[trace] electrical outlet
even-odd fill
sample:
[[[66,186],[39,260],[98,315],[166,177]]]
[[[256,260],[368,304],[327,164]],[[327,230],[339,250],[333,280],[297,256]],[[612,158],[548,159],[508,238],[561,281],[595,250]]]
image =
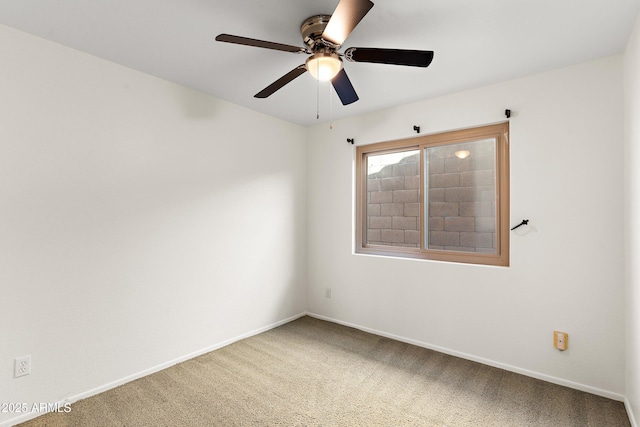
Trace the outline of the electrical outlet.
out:
[[[31,374],[31,355],[26,356],[20,357],[15,359],[14,372],[14,376],[15,378]]]
[[[559,350],[563,351],[567,350],[568,346],[568,335],[567,333],[558,331],[554,331],[554,347]]]
[[[325,297],[327,298],[331,298],[331,289],[330,287],[326,287],[325,290]]]
[[[14,377],[18,377],[30,374],[31,370],[31,355],[20,357],[15,359],[14,373]]]

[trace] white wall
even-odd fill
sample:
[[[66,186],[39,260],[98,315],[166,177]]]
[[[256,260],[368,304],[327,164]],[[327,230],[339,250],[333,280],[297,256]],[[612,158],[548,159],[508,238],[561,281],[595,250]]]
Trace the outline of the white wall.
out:
[[[309,311],[317,315],[463,356],[622,400],[625,392],[624,363],[623,194],[623,109],[622,56],[618,56],[336,122],[332,131],[325,124],[310,129],[308,153],[308,201]],[[424,134],[503,121],[505,108],[512,109],[511,128],[511,225],[529,218],[530,225],[511,234],[511,267],[502,268],[378,257],[353,254],[353,193],[354,147],[346,143],[346,138],[355,138],[356,145],[414,136],[413,125],[420,125]],[[553,348],[552,332],[557,329],[569,333],[569,350],[561,353]],[[332,299],[324,298],[325,287],[332,287]]]
[[[306,130],[97,58],[0,26],[0,297],[0,402],[57,402],[99,388],[303,313],[306,308],[306,144]],[[32,375],[13,379],[14,358],[31,354]],[[1,413],[0,422],[19,415]]]
[[[314,314],[615,398],[625,395],[623,239],[623,147],[630,158],[638,159],[638,126],[628,119],[638,116],[638,24],[625,54],[626,107],[623,111],[622,57],[614,57],[337,122],[331,131],[326,124],[306,130],[67,48],[0,26],[0,279],[0,402],[54,402],[82,395],[263,328],[308,310]],[[412,125],[421,125],[422,134],[502,121],[504,108],[511,108],[511,223],[530,218],[529,228],[511,234],[511,267],[501,268],[353,255],[353,150],[346,137],[362,144],[413,136]],[[626,394],[631,408],[640,408],[638,269],[628,261]],[[628,166],[626,227],[631,229],[638,210],[638,173]],[[27,354],[33,356],[33,374],[12,379],[13,358]],[[553,329],[569,332],[570,349],[562,354],[551,347]],[[637,227],[626,241],[627,260],[634,260],[640,238]],[[332,299],[323,298],[326,285],[332,287]],[[628,122],[623,145],[623,112]],[[0,413],[0,423],[16,415]]]
[[[624,79],[625,83],[625,147],[624,151],[625,165],[625,227],[626,293],[626,345],[626,382],[627,408],[637,424],[640,420],[640,266],[637,261],[640,254],[640,227],[638,227],[638,218],[640,218],[640,172],[638,168],[640,161],[640,14],[636,21],[635,28],[629,40],[625,53]]]

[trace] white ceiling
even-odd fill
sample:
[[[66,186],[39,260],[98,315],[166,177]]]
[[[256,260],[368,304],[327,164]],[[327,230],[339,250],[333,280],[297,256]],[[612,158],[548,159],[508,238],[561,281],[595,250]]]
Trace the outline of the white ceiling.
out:
[[[343,107],[327,83],[319,84],[307,73],[266,99],[255,99],[253,95],[303,62],[307,56],[213,41],[217,34],[226,33],[294,45],[303,46],[298,26],[308,16],[332,13],[339,0],[1,0],[0,5],[0,23],[177,83],[279,118],[305,125],[329,121],[573,64],[622,53],[640,8],[640,0],[375,0],[375,5],[346,41],[342,50],[350,46],[434,50],[434,62],[427,69],[366,63],[345,63],[345,68],[360,98],[359,102]],[[315,119],[319,100],[320,120]]]

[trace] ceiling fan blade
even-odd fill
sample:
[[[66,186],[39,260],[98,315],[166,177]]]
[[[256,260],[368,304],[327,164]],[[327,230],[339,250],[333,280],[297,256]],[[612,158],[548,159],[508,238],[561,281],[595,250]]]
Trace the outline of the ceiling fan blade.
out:
[[[255,95],[253,97],[260,98],[266,98],[268,97],[296,78],[303,74],[307,71],[306,67],[304,64],[297,67],[280,78]]]
[[[338,74],[332,79],[332,84],[341,101],[343,105],[348,105],[352,103],[357,101],[359,98],[354,89],[343,67]]]
[[[217,41],[224,42],[269,49],[297,53],[307,53],[306,49],[301,47],[266,41],[244,37],[226,34],[220,34],[214,39]]]
[[[434,53],[433,51],[394,49],[364,48],[358,48],[352,47],[345,51],[344,56],[348,61],[357,62],[379,63],[388,64],[410,66],[421,67],[425,67],[429,66],[433,59]]]
[[[374,5],[370,0],[340,0],[340,1],[322,34],[323,39],[335,45],[342,45],[349,35],[362,19]]]

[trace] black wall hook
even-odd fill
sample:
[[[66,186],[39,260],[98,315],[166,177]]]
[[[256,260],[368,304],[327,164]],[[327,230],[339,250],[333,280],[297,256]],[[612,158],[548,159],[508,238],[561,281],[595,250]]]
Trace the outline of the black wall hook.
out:
[[[420,126],[414,125],[413,128],[414,131],[419,134],[420,132]]]
[[[511,232],[512,231],[523,225],[527,225],[529,221],[528,219],[524,219],[521,223],[517,225],[512,228],[511,227]]]
[[[347,138],[347,142],[353,145],[354,143],[354,139],[352,138]]]
[[[511,116],[511,111],[510,109],[506,109],[505,112],[506,118],[510,118]]]

